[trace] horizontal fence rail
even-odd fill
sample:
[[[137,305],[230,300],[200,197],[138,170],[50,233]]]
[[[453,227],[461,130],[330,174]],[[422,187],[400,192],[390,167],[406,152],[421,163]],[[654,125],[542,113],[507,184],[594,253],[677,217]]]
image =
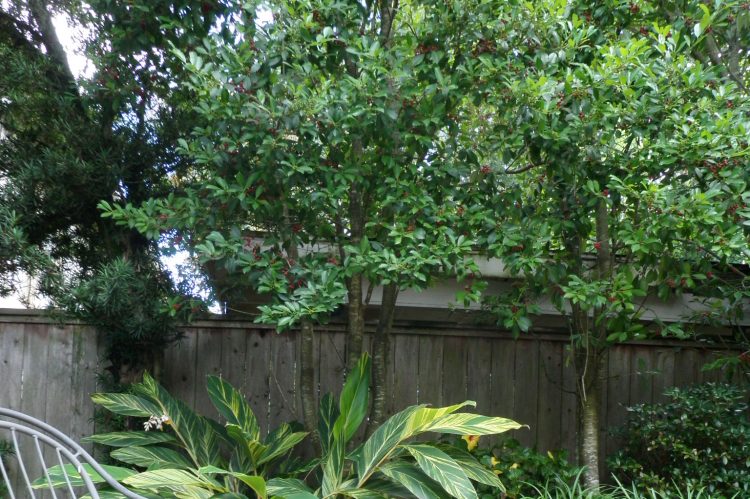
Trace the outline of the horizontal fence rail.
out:
[[[575,375],[569,359],[565,334],[526,335],[516,340],[507,332],[468,329],[396,327],[391,337],[387,375],[388,391],[387,411],[390,415],[412,404],[448,405],[466,400],[476,400],[478,413],[508,417],[530,427],[512,433],[522,444],[542,450],[566,449],[574,458],[576,431]],[[174,395],[207,416],[218,417],[209,400],[204,381],[209,374],[221,375],[246,395],[265,433],[284,421],[301,420],[301,403],[299,391],[299,336],[293,332],[280,334],[253,323],[209,320],[184,328],[185,337],[166,351],[160,367],[160,380]],[[94,408],[89,395],[97,390],[100,348],[95,332],[90,327],[76,324],[57,325],[39,316],[0,316],[0,406],[18,410],[50,423],[77,441],[95,432]],[[626,407],[638,403],[662,401],[665,388],[719,380],[722,373],[701,371],[702,366],[714,359],[718,352],[695,344],[668,342],[644,342],[615,346],[608,354],[600,415],[603,456],[615,451],[619,443],[606,431],[627,421]],[[333,326],[317,330],[315,345],[317,398],[328,392],[339,393],[345,376],[346,336],[342,329]]]

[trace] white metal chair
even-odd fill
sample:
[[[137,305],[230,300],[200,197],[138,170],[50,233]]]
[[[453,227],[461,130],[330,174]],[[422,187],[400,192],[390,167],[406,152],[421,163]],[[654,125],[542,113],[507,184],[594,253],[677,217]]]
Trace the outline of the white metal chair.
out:
[[[8,461],[13,461],[18,475],[14,480],[9,464],[0,457],[0,473],[6,488],[5,494],[10,499],[30,498],[35,499],[44,491],[44,496],[56,499],[65,497],[78,498],[84,495],[93,499],[101,499],[89,470],[83,465],[86,464],[110,486],[128,499],[146,499],[124,487],[111,477],[99,463],[77,443],[57,429],[33,417],[10,409],[0,408],[0,440],[8,440],[14,454]],[[63,487],[56,490],[53,486],[53,480],[48,471],[50,467],[45,460],[45,454],[53,460],[52,466],[59,465],[64,481]],[[40,467],[48,486],[42,489],[33,486],[32,470],[38,470]],[[70,476],[65,465],[71,465],[79,476]],[[13,482],[20,482],[15,490]]]

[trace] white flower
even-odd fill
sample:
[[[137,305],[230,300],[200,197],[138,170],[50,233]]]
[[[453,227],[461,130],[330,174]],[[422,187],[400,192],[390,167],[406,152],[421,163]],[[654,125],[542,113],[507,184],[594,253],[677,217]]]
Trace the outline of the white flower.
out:
[[[152,429],[163,430],[163,424],[171,424],[171,419],[165,414],[161,416],[150,416],[149,420],[143,424],[145,432]]]

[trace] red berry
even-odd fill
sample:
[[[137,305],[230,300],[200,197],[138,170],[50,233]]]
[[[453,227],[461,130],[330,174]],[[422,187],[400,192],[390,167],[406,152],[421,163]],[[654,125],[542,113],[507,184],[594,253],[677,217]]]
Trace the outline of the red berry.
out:
[[[602,243],[597,241],[597,242],[594,243],[594,247],[597,251],[601,250],[602,246]]]
[[[706,273],[706,277],[709,279],[712,279],[714,276],[713,272],[710,271]]]
[[[481,168],[481,173],[486,175],[490,173],[491,173],[491,167],[488,165],[483,165]]]

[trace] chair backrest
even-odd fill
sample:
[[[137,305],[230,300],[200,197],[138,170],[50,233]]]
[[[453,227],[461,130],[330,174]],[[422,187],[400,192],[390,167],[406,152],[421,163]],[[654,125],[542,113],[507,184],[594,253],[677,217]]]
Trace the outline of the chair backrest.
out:
[[[94,499],[101,498],[94,482],[105,482],[128,499],[146,499],[134,493],[117,482],[89,453],[73,440],[55,428],[33,417],[10,409],[0,408],[0,441],[6,441],[10,455],[0,456],[0,476],[5,487],[4,492],[0,487],[0,497],[7,497],[11,499],[46,497],[61,498],[65,497],[78,498],[85,495]],[[39,475],[47,484],[41,483],[41,490],[34,482]],[[49,467],[58,466],[54,477],[49,472]]]

